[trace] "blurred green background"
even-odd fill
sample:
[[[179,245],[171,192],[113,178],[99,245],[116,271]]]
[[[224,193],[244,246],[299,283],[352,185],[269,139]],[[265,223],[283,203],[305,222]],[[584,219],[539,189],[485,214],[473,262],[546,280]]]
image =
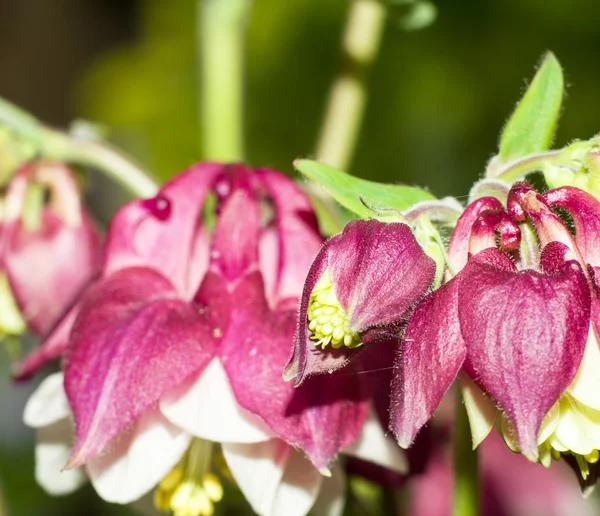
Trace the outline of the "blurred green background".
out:
[[[388,20],[381,51],[370,79],[370,101],[351,173],[370,179],[426,185],[437,195],[465,196],[496,149],[498,134],[544,51],[553,50],[565,69],[567,97],[555,144],[559,147],[576,138],[588,139],[600,130],[600,108],[597,101],[600,73],[598,66],[600,3],[594,0],[462,0],[437,0],[438,17],[433,25],[421,31],[405,32],[393,16]],[[49,124],[65,127],[75,117],[105,124],[109,138],[125,148],[163,179],[202,158],[198,144],[196,42],[194,0],[1,0],[0,7],[0,95],[24,107]],[[312,156],[328,87],[340,64],[338,45],[349,0],[255,0],[247,37],[246,106],[245,132],[249,164],[268,166],[293,174],[292,159]],[[88,489],[60,501],[46,496],[33,482],[33,433],[21,424],[21,410],[31,385],[14,387],[4,379],[0,393],[0,469],[3,503],[8,515],[108,514],[129,514],[128,509],[110,507],[97,500]],[[8,359],[3,357],[2,372],[8,372]]]

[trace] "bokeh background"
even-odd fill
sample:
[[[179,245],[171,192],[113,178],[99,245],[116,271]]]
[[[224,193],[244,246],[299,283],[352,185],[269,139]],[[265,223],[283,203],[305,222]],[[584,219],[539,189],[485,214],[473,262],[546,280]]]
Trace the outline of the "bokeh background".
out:
[[[370,78],[370,101],[351,173],[374,180],[426,185],[437,195],[465,196],[495,150],[499,132],[545,50],[553,50],[565,69],[567,95],[555,144],[559,147],[577,138],[586,139],[600,131],[599,89],[600,3],[595,0],[461,0],[435,0],[439,15],[431,26],[421,31],[403,31],[394,16],[388,20],[381,51]],[[202,158],[198,140],[195,0],[0,0],[0,94],[53,125],[67,127],[72,120],[81,118],[102,124],[108,137],[136,157],[159,177],[164,179]],[[329,85],[339,66],[338,45],[349,0],[255,0],[247,38],[246,109],[245,132],[249,164],[275,167],[293,175],[292,160],[312,155]],[[0,381],[0,447],[1,511],[9,515],[131,514],[130,510],[99,502],[89,488],[60,500],[49,498],[33,482],[33,432],[20,423],[23,404],[33,385],[14,386],[6,379]],[[8,359],[2,354],[2,378],[8,378]]]

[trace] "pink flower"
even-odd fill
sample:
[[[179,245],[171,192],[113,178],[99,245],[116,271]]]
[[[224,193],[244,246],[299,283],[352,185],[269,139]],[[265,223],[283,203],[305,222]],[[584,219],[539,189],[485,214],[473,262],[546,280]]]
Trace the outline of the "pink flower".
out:
[[[209,506],[220,496],[211,465],[214,441],[219,443],[230,470],[257,513],[274,515],[283,502],[304,515],[314,503],[324,480],[319,471],[327,475],[338,451],[370,456],[402,471],[405,465],[401,453],[386,444],[380,424],[369,413],[369,393],[361,382],[347,376],[330,377],[298,390],[280,380],[295,329],[295,311],[307,268],[322,243],[309,201],[289,179],[264,168],[253,172],[239,165],[203,164],[192,168],[168,183],[154,199],[130,203],[117,214],[109,230],[103,277],[83,298],[71,335],[71,343],[65,359],[64,386],[75,420],[75,444],[67,467],[82,466],[103,498],[123,503],[134,500],[158,484],[156,505],[174,510],[179,503]],[[182,473],[190,462],[203,465],[190,479]],[[208,224],[201,221],[203,211]]]

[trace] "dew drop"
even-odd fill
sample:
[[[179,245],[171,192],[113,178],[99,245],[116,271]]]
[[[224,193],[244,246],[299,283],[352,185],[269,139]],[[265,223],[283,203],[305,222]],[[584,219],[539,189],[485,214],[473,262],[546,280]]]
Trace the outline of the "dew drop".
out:
[[[156,218],[161,221],[166,221],[170,217],[171,213],[171,204],[169,200],[164,196],[159,194],[153,198],[143,201],[143,206]]]

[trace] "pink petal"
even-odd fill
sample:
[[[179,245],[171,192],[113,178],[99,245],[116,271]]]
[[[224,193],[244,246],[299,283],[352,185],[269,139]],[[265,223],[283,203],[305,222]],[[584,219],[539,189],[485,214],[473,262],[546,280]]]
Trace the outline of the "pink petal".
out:
[[[75,301],[81,292],[99,271],[102,258],[99,233],[87,215],[83,212],[81,222],[77,227],[69,225],[50,210],[44,209],[40,230],[32,231],[25,229],[20,219],[9,223],[3,227],[4,251],[4,265],[11,288],[20,310],[32,331],[41,336],[45,336]]]
[[[318,469],[326,468],[337,452],[354,441],[359,434],[367,413],[366,390],[359,375],[326,375],[314,378],[298,389],[282,380],[281,375],[295,331],[295,311],[270,312],[263,295],[262,281],[258,272],[247,278],[232,294],[232,299],[242,299],[246,302],[235,305],[229,327],[223,339],[222,359],[238,402],[248,410],[260,416],[275,433],[288,443],[302,449]]]
[[[586,279],[577,261],[558,261],[558,257],[567,253],[569,249],[563,244],[556,242],[547,245],[542,254],[542,267],[544,274],[529,270],[517,272],[509,258],[497,249],[486,249],[474,257],[463,270],[459,296],[459,314],[463,336],[467,344],[469,372],[477,383],[506,411],[515,426],[519,444],[525,455],[533,460],[537,459],[537,435],[543,418],[575,376],[582,357],[589,325],[590,297]]]
[[[161,411],[169,421],[197,437],[216,442],[252,443],[270,440],[274,435],[267,425],[256,415],[249,412],[239,405],[231,388],[229,380],[218,356],[198,375],[194,375],[165,396],[160,403]]]
[[[200,371],[208,364],[214,351],[212,335],[206,322],[192,305],[176,298],[173,286],[162,276],[150,269],[132,268],[116,272],[91,290],[83,301],[81,310],[71,335],[71,351],[65,362],[65,388],[74,413],[76,428],[76,441],[69,467],[75,467],[98,455],[112,439],[169,391],[193,373]]]
[[[407,316],[416,302],[425,294],[432,284],[435,273],[435,262],[424,253],[407,225],[398,223],[385,224],[375,220],[349,222],[340,237],[331,240],[325,245],[334,290],[340,303],[350,318],[350,329],[355,333],[360,333],[363,337],[363,342],[367,344],[367,331],[372,328],[380,328],[391,324],[395,329]],[[390,336],[396,332],[390,331]]]
[[[272,306],[276,306],[279,302],[288,298],[297,298],[301,295],[305,278],[313,259],[317,254],[324,240],[319,233],[317,220],[308,198],[294,182],[280,173],[267,169],[259,169],[253,174],[267,191],[275,206],[275,233],[277,246],[275,255],[276,265],[274,269],[276,276],[272,288],[268,290],[267,299],[274,300]],[[261,268],[264,276],[265,271]]]
[[[469,242],[472,226],[478,218],[484,211],[491,210],[503,210],[502,202],[492,197],[483,197],[469,204],[459,219],[453,232],[448,248],[448,253],[450,264],[456,273],[460,272],[467,262],[469,249]]]
[[[581,252],[585,261],[592,266],[600,266],[600,203],[591,195],[577,188],[571,187],[562,187],[550,191],[545,194],[544,198],[549,205],[553,207],[557,207],[567,211],[572,218],[575,226],[575,238],[577,246]]]
[[[189,445],[190,439],[188,434],[165,420],[157,408],[152,408],[145,413],[129,428],[123,432],[111,443],[102,455],[89,461],[85,468],[94,487],[100,496],[106,501],[123,504],[133,502],[151,490],[179,461]]]
[[[258,269],[258,245],[260,230],[260,219],[257,201],[249,190],[241,188],[237,188],[230,193],[223,205],[218,217],[211,244],[211,267],[219,272],[227,281],[232,281],[238,278],[250,270]]]
[[[394,379],[392,383],[390,414],[391,421],[390,427],[402,447],[407,448],[412,443],[420,429],[430,419],[444,395],[452,384],[463,364],[466,354],[465,342],[462,337],[458,317],[458,288],[460,276],[430,294],[421,301],[411,318],[394,364]]]
[[[216,177],[225,166],[217,163],[203,163],[190,168],[177,176],[166,184],[154,199],[131,201],[119,211],[112,220],[107,237],[104,270],[107,274],[127,267],[138,266],[148,266],[160,271],[173,282],[180,293],[184,294],[189,292],[190,260],[197,243],[197,234],[203,203]]]

